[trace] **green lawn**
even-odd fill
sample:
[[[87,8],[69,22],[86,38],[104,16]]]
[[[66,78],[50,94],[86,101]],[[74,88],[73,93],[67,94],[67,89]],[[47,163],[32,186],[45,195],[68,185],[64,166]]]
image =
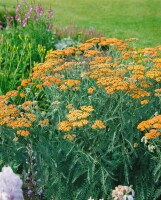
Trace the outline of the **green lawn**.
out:
[[[116,37],[120,39],[131,37],[137,37],[141,40],[137,42],[138,46],[145,46],[143,47],[155,46],[161,44],[161,1],[159,0],[103,0],[41,0],[36,2],[41,2],[47,9],[51,6],[54,10],[55,14],[55,24],[59,26],[76,25],[80,27],[85,28],[93,27],[98,31],[103,33],[106,37]],[[11,6],[17,2],[16,0],[0,0],[0,5],[4,4],[8,6]]]

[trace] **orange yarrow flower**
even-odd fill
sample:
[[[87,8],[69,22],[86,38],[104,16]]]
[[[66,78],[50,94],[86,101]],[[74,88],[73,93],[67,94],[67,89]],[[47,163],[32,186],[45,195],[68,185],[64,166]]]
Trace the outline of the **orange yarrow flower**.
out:
[[[105,124],[100,120],[95,120],[95,121],[92,126],[92,129],[98,129],[96,128],[102,129],[106,128]]]

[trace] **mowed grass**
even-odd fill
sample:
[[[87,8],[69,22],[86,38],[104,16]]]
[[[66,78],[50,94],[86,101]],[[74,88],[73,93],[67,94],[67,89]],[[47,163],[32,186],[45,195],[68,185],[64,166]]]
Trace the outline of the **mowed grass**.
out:
[[[160,10],[161,6],[161,1],[159,0],[102,0],[52,0],[37,0],[36,3],[40,3],[46,8],[53,8],[55,15],[55,24],[60,27],[71,25],[75,25],[84,28],[94,28],[96,31],[101,32],[107,37],[115,37],[121,39],[132,37],[136,37],[140,39],[136,45],[139,47],[145,47],[156,46],[161,44],[161,14]],[[14,6],[17,2],[16,0],[0,0],[0,5],[5,5],[8,7]]]

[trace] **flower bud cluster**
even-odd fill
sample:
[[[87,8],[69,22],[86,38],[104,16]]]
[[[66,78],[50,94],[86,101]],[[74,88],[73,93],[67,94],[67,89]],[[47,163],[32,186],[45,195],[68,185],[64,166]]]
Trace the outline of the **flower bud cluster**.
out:
[[[34,154],[34,152],[32,148],[32,145],[29,144],[27,147],[27,152],[29,157],[30,158],[26,159],[26,163],[28,170],[28,172],[26,174],[25,181],[27,188],[27,193],[28,197],[30,197],[34,196],[34,197],[38,195],[41,196],[43,193],[43,189],[41,188],[40,187],[38,191],[37,192],[37,187],[39,183],[42,180],[38,179],[37,178],[37,172],[38,174],[37,169],[36,158]]]

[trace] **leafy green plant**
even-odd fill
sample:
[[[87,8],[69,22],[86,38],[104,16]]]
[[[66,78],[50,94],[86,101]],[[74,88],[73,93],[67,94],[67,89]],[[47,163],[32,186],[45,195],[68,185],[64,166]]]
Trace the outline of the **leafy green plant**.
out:
[[[14,19],[14,23],[16,23],[15,17],[16,15],[16,13],[14,9],[8,9],[5,7],[0,7],[0,29],[1,29],[7,26],[7,23],[12,22]]]
[[[79,41],[75,41],[69,37],[68,38],[64,38],[60,40],[58,40],[56,46],[55,44],[56,48],[56,49],[60,50],[64,49],[68,47],[72,47],[77,46],[81,43]]]
[[[70,25],[72,26],[60,27],[54,26],[55,31],[58,38],[60,40],[64,38],[70,37],[72,40],[80,42],[85,42],[85,41],[94,37],[101,37],[104,35],[100,32],[98,32],[93,28],[92,27],[87,29],[78,27],[79,26]]]
[[[7,27],[0,30],[1,37],[0,38],[0,90],[1,94],[16,88],[22,79],[29,76],[28,75],[32,70],[32,66],[37,62],[43,62],[45,54],[49,49],[54,49],[55,41],[56,43],[56,38],[55,34],[51,31],[50,26],[51,26],[52,10],[46,15],[43,10],[42,6],[31,6],[28,4],[22,5],[17,5],[16,12],[16,17],[15,15],[16,24],[12,21],[7,22]]]

